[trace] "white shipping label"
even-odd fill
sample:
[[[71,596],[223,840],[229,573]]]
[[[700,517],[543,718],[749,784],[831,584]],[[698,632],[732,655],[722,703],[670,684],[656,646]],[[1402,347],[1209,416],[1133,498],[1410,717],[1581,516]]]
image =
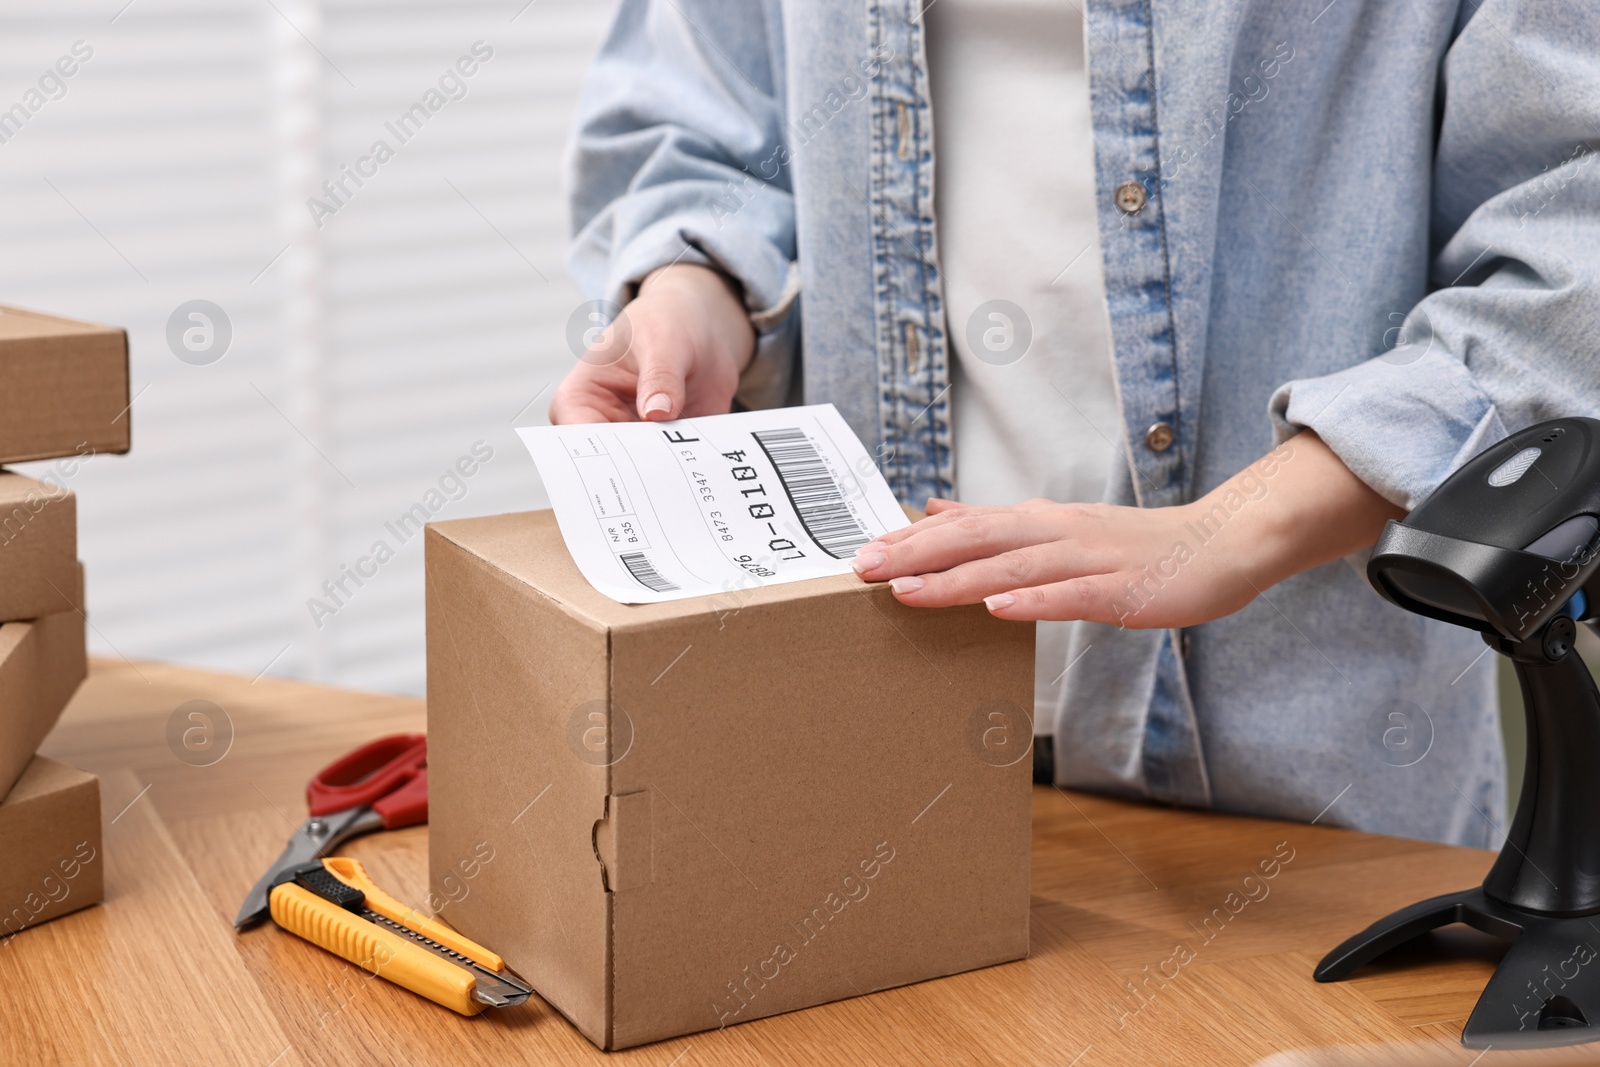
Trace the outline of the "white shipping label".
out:
[[[879,535],[910,524],[872,459],[834,407],[830,404],[738,413],[660,423],[628,423],[518,428],[549,494],[563,538],[582,574],[598,591],[624,604],[653,603],[849,572],[855,550]]]

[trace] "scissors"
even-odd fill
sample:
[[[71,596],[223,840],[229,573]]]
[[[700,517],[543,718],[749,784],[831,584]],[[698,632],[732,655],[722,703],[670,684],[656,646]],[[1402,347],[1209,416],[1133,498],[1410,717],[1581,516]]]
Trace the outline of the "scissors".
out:
[[[359,747],[320,770],[306,786],[310,817],[299,827],[279,857],[251,889],[235,919],[235,927],[242,930],[269,917],[271,890],[282,874],[323,858],[349,838],[381,829],[390,830],[426,823],[428,817],[426,737],[421,734],[397,734],[386,736]]]
[[[320,770],[307,785],[310,816],[291,839],[281,855],[251,889],[234,923],[241,930],[269,916],[280,926],[368,971],[464,1015],[474,1015],[489,1007],[513,1007],[528,1000],[533,988],[509,971],[501,957],[436,920],[407,907],[375,885],[358,861],[328,854],[351,837],[380,829],[394,829],[424,823],[428,817],[426,739],[421,734],[396,734],[363,745]]]

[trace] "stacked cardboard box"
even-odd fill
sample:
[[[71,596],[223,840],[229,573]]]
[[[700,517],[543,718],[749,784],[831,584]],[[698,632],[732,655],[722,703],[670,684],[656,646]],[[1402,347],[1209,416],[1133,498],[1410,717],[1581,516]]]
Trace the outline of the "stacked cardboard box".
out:
[[[87,672],[82,568],[77,559],[76,496],[66,485],[72,474],[93,455],[128,451],[130,416],[126,334],[122,331],[0,306],[0,465],[38,459],[59,461],[39,479],[0,468],[0,856],[0,937],[99,901],[103,894],[98,781],[91,775],[35,754]]]

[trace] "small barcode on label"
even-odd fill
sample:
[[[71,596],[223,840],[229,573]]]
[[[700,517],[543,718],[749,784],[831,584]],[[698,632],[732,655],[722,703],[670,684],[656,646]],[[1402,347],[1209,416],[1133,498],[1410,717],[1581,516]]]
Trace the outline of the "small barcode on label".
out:
[[[662,593],[677,591],[681,588],[663,577],[643,553],[623,553],[619,557],[632,576],[649,590]]]
[[[847,505],[840,487],[807,436],[799,428],[782,428],[753,432],[754,437],[772,461],[802,524],[815,542],[833,557],[839,559],[848,558],[872,539]]]

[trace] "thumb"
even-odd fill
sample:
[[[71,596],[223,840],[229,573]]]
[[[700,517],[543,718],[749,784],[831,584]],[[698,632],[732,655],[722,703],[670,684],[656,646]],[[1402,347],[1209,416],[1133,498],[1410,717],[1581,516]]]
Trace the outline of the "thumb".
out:
[[[675,352],[650,352],[640,355],[638,362],[638,417],[648,422],[664,422],[682,415],[686,392],[685,381],[688,360]]]
[[[640,418],[647,421],[666,421],[681,416],[686,406],[686,381],[689,359],[687,345],[656,342],[641,344],[637,353],[639,372],[636,394],[637,410]]]

